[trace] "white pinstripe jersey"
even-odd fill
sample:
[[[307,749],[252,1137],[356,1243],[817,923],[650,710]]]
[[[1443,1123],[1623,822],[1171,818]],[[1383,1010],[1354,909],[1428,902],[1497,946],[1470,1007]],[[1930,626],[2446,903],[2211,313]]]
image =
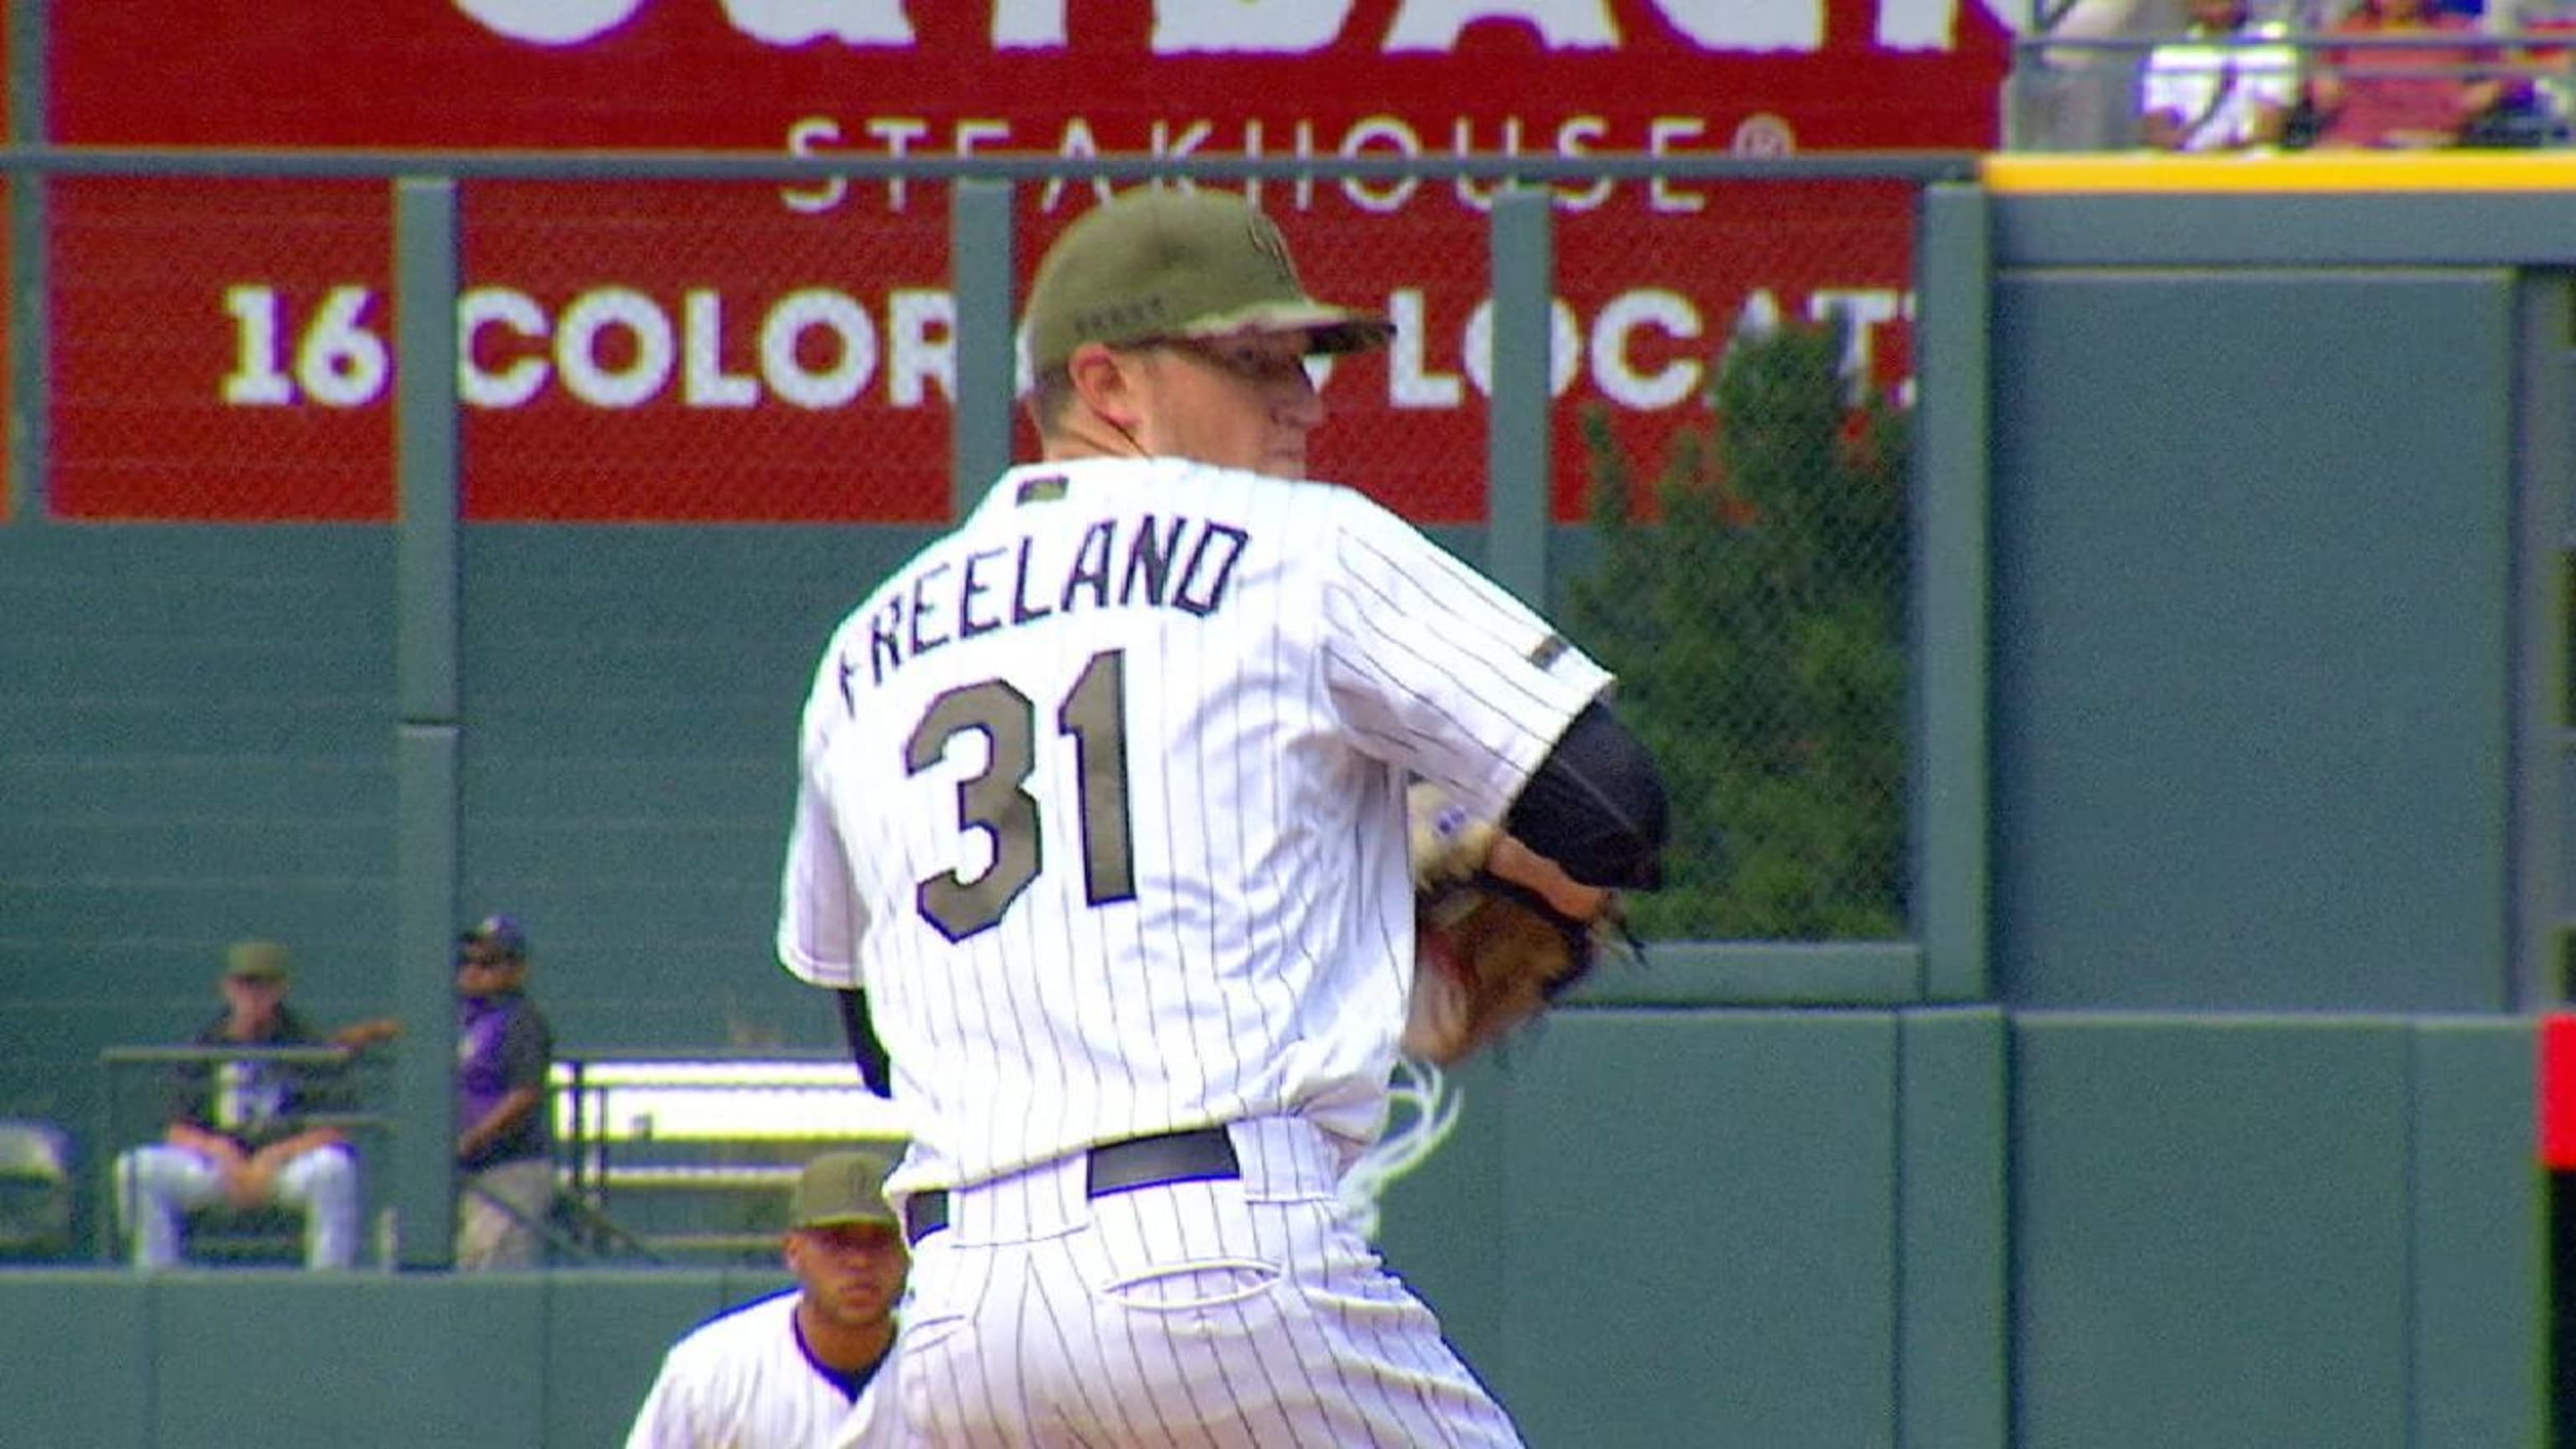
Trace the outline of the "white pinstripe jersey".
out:
[[[1261,1115],[1300,1113],[1355,1144],[1378,1135],[1412,966],[1412,913],[1400,780],[1409,771],[1448,786],[1467,809],[1498,816],[1607,674],[1506,593],[1356,491],[1162,459],[1111,459],[1015,467],[960,526],[899,569],[841,625],[824,655],[803,717],[800,791],[783,879],[778,949],[789,970],[818,985],[865,987],[914,1140],[890,1192],[974,1183],[1102,1141]]]
[[[892,1442],[899,1413],[882,1386],[892,1381],[893,1359],[884,1360],[856,1399],[847,1398],[806,1356],[792,1321],[802,1291],[793,1287],[729,1310],[694,1329],[671,1347],[627,1437],[627,1449],[815,1449]]]

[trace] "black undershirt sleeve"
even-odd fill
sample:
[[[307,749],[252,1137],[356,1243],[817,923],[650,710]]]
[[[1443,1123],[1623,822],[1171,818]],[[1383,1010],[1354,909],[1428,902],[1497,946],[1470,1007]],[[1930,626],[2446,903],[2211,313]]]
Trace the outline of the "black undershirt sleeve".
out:
[[[840,1021],[854,1061],[863,1082],[872,1093],[880,1097],[891,1098],[890,1057],[874,1029],[864,992],[854,989],[834,989]]]
[[[1648,890],[1662,884],[1661,856],[1669,834],[1669,802],[1662,774],[1640,740],[1597,699],[1580,712],[1533,774],[1504,817],[1504,827],[1532,849],[1552,859],[1578,882],[1597,887]]]

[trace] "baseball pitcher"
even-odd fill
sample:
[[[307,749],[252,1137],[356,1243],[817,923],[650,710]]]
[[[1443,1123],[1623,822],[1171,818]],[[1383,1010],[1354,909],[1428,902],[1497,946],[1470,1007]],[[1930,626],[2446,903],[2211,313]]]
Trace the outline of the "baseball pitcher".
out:
[[[937,1445],[1511,1445],[1515,1429],[1412,1293],[1384,1269],[1335,1191],[1344,1170],[1379,1133],[1403,1044],[1452,1060],[1541,1008],[1581,966],[1622,891],[1656,885],[1667,811],[1660,774],[1604,701],[1610,677],[1531,611],[1357,491],[1307,479],[1307,441],[1325,414],[1304,359],[1383,345],[1389,322],[1306,294],[1278,228],[1231,193],[1143,190],[1117,196],[1068,228],[1040,265],[1025,316],[1043,461],[1010,469],[964,521],[885,580],[842,624],[825,650],[802,718],[801,786],[784,868],[779,953],[803,980],[855,994],[915,1140],[888,1183],[915,1247],[894,1385],[907,1432]],[[1542,923],[1542,949],[1487,959],[1462,884]],[[1416,836],[1432,843],[1443,906],[1418,932]]]

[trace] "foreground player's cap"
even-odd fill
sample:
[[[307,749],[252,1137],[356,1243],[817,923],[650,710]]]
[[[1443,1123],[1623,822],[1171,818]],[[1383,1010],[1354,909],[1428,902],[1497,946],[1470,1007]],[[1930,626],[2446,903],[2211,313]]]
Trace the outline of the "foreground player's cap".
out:
[[[835,1151],[819,1154],[808,1162],[796,1182],[790,1202],[788,1226],[794,1230],[860,1224],[897,1225],[897,1218],[881,1190],[890,1165],[875,1154],[857,1151]]]
[[[1082,343],[1129,344],[1160,338],[1206,338],[1249,332],[1310,330],[1314,353],[1347,353],[1383,346],[1394,325],[1380,314],[1334,305],[1308,295],[1298,280],[1286,242],[1277,225],[1237,193],[1142,187],[1118,194],[1064,230],[1037,269],[1025,316],[1031,365],[1039,373],[1062,366]]]
[[[284,944],[270,940],[245,940],[228,947],[225,976],[235,979],[282,982],[290,976],[290,952]]]

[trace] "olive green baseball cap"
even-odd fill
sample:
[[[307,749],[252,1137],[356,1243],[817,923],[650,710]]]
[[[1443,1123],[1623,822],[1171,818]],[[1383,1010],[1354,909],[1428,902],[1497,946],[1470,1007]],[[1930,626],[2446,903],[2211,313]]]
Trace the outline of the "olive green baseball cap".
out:
[[[1204,338],[1250,332],[1310,331],[1315,353],[1346,353],[1379,347],[1393,334],[1393,324],[1382,315],[1312,298],[1298,280],[1286,241],[1276,224],[1240,195],[1222,191],[1141,187],[1116,195],[1070,225],[1047,252],[1035,276],[1024,318],[1031,368],[1040,374],[1061,366],[1085,343],[1130,344],[1165,338]]]
[[[897,1225],[897,1217],[883,1194],[883,1183],[891,1167],[886,1159],[872,1153],[852,1150],[824,1152],[809,1160],[797,1179],[790,1201],[788,1227],[796,1230],[859,1224]]]
[[[254,939],[235,942],[227,950],[225,976],[233,979],[283,982],[290,977],[291,953],[284,944],[273,940]]]

